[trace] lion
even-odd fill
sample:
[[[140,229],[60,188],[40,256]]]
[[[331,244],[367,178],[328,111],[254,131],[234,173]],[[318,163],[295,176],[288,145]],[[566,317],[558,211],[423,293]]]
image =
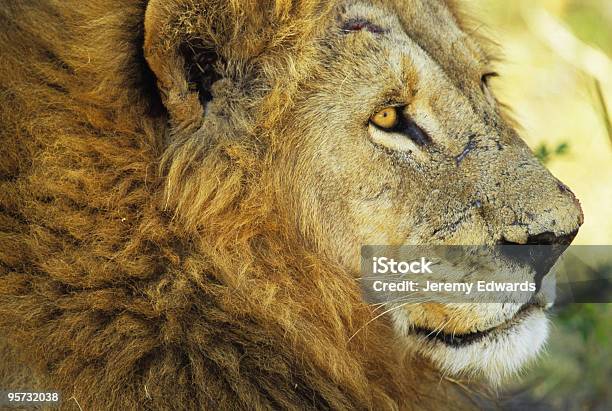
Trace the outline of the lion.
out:
[[[547,336],[546,310],[553,297],[538,291],[530,304],[413,304],[383,315],[363,299],[358,282],[360,247],[367,244],[420,245],[570,244],[583,220],[579,202],[568,188],[549,173],[532,154],[490,88],[496,47],[478,35],[458,3],[450,0],[366,0],[344,1],[294,0],[221,0],[77,1],[25,0],[0,6],[0,108],[0,324],[1,346],[0,387],[7,390],[59,390],[63,409],[407,409],[474,408],[471,383],[495,386],[536,356]],[[541,283],[546,272],[527,271]]]

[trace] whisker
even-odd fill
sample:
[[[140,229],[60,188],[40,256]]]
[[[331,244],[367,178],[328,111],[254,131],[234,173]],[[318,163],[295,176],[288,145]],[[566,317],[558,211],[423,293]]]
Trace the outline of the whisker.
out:
[[[384,315],[390,312],[403,307],[407,304],[405,303],[398,306],[385,311],[371,319],[365,324],[361,327],[349,338],[347,342],[349,342],[360,332],[371,323],[379,318]]]

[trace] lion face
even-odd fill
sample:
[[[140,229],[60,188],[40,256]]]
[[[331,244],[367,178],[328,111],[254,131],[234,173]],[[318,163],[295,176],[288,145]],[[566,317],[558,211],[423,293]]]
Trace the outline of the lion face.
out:
[[[457,11],[446,1],[348,1],[341,4],[306,1],[292,9],[286,2],[269,11],[256,2],[243,5],[248,8],[200,8],[195,4],[154,7],[160,0],[150,2],[145,19],[145,53],[173,127],[165,157],[170,164],[166,185],[167,204],[195,230],[211,212],[204,207],[222,188],[227,197],[221,211],[246,185],[244,178],[264,178],[251,189],[274,190],[276,203],[266,208],[281,213],[274,216],[308,248],[359,277],[361,245],[431,245],[570,244],[583,220],[576,197],[541,165],[512,127],[489,88],[488,81],[494,75],[487,44],[464,27]],[[406,347],[427,357],[445,372],[483,375],[496,383],[538,353],[548,333],[544,309],[553,302],[552,278],[545,277],[551,262],[539,269],[499,260],[500,270],[513,272],[518,280],[531,279],[540,285],[526,304],[469,302],[449,304],[387,302],[385,307]],[[227,177],[210,182],[210,170],[226,170]],[[249,164],[249,173],[240,174],[240,164]],[[265,160],[252,158],[266,152]],[[249,198],[263,199],[267,192]],[[254,171],[254,164],[260,164],[263,170]]]
[[[418,1],[390,2],[350,2],[339,8],[321,43],[324,53],[319,65],[312,71],[292,112],[292,159],[278,168],[291,175],[287,191],[296,193],[296,220],[302,232],[322,252],[359,276],[359,247],[370,244],[433,244],[456,245],[533,244],[570,244],[583,220],[579,203],[570,190],[555,178],[538,161],[505,118],[487,83],[493,74],[485,44],[459,25],[456,15],[444,2]],[[555,298],[541,286],[528,304],[412,304],[400,306],[391,302],[387,307],[397,330],[410,348],[425,355],[447,372],[485,375],[495,382],[508,375],[537,353],[547,337],[547,321],[543,311]],[[541,280],[542,273],[528,267],[521,267],[516,278]]]

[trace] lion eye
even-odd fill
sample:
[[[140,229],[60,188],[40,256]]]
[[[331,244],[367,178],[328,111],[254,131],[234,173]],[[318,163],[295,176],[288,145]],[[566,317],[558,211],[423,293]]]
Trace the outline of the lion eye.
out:
[[[383,129],[391,129],[395,127],[398,123],[398,113],[396,107],[386,107],[376,113],[370,118],[370,122],[379,127]]]
[[[491,78],[494,78],[499,76],[500,75],[496,72],[490,72],[483,74],[481,77],[481,83],[483,86],[488,86]]]
[[[490,72],[483,74],[481,77],[481,89],[489,103],[493,105],[495,105],[495,101],[496,101],[493,95],[490,90],[489,85],[490,79],[499,76],[499,74],[495,72]]]

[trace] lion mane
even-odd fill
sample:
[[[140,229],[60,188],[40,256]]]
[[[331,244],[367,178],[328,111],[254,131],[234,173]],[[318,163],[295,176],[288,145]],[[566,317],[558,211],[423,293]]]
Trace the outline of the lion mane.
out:
[[[0,384],[5,388],[61,390],[66,409],[78,403],[84,409],[377,409],[438,408],[449,401],[463,401],[463,391],[420,358],[399,355],[390,325],[383,318],[371,321],[381,312],[363,302],[356,281],[336,264],[310,251],[288,223],[289,211],[273,200],[274,185],[267,176],[270,156],[288,152],[279,133],[267,132],[290,106],[298,85],[317,57],[311,39],[329,2],[311,0],[217,1],[26,0],[6,3],[0,9],[0,337],[3,354],[15,357],[0,368]],[[194,32],[211,34],[204,42],[182,44],[193,52],[185,65],[196,64],[213,49],[226,66],[255,77],[252,82],[262,86],[250,95],[223,96],[214,104],[224,104],[235,126],[249,137],[235,135],[224,125],[212,125],[211,140],[193,139],[191,132],[202,125],[203,105],[166,92],[158,84],[177,80],[170,71],[165,79],[155,76],[150,66],[165,57],[164,51]],[[143,49],[149,38],[144,29],[146,18],[159,18],[159,44]],[[251,74],[241,61],[258,62],[259,71]],[[18,376],[12,360],[22,365]],[[185,94],[193,87],[184,83]]]

